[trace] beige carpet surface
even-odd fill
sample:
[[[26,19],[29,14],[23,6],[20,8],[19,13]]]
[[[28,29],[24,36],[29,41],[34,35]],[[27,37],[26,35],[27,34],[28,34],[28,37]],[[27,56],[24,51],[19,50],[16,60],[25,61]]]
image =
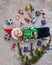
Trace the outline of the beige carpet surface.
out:
[[[19,55],[17,51],[15,53],[12,51],[10,50],[12,49],[10,49],[13,43],[17,41],[13,40],[8,41],[4,40],[4,36],[6,33],[3,29],[3,27],[9,28],[20,27],[20,22],[24,20],[25,19],[23,18],[27,16],[27,12],[25,10],[25,6],[29,4],[32,4],[33,8],[34,6],[35,11],[38,10],[39,10],[43,9],[46,13],[46,17],[47,25],[45,25],[51,28],[52,28],[52,0],[0,0],[0,65],[20,65],[21,63],[19,58],[18,60],[19,56]],[[36,64],[33,65],[52,65],[52,50],[50,50],[45,54],[44,55]],[[21,14],[20,17],[21,17],[19,21],[18,22],[15,18],[18,13],[17,13],[19,9],[23,9],[25,11],[25,15],[23,16]],[[38,22],[33,26],[40,27],[41,27],[40,20],[41,22],[42,17],[34,17],[36,18],[37,18]],[[9,26],[5,24],[7,23],[5,22],[7,19],[11,19],[10,18],[13,20],[13,24]],[[23,25],[27,27],[28,26],[32,26],[32,24],[29,24],[25,23],[25,25]],[[34,16],[34,12],[33,15]]]

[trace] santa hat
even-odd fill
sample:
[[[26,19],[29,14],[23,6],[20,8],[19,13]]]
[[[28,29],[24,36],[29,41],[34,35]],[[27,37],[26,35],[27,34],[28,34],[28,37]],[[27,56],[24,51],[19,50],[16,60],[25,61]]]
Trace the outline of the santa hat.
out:
[[[11,34],[12,29],[4,29],[10,36]]]
[[[3,27],[4,30],[10,35],[11,35],[12,28],[7,28]]]

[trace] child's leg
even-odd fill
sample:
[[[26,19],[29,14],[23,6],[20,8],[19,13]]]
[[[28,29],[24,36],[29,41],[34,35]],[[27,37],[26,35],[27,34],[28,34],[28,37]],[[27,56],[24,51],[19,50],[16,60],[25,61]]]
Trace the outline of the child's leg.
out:
[[[42,37],[46,37],[50,36],[50,32],[49,32],[42,34]]]
[[[38,38],[41,38],[50,36],[50,31],[49,33],[50,29],[47,27],[43,27],[45,28],[37,28],[38,30]]]
[[[43,33],[46,33],[50,31],[49,27],[45,27],[43,28],[39,28],[37,29]]]

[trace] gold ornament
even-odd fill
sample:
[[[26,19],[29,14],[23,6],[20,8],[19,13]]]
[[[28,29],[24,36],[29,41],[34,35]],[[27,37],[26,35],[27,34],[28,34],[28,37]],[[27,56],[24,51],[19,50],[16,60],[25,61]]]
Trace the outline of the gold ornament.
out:
[[[27,5],[25,8],[26,11],[30,10],[30,5]]]

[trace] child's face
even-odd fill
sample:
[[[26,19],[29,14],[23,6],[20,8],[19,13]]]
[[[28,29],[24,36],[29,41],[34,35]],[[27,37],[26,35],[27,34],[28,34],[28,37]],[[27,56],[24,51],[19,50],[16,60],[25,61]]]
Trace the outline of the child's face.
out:
[[[24,33],[20,30],[15,30],[14,33],[15,37],[20,38],[23,34]]]

